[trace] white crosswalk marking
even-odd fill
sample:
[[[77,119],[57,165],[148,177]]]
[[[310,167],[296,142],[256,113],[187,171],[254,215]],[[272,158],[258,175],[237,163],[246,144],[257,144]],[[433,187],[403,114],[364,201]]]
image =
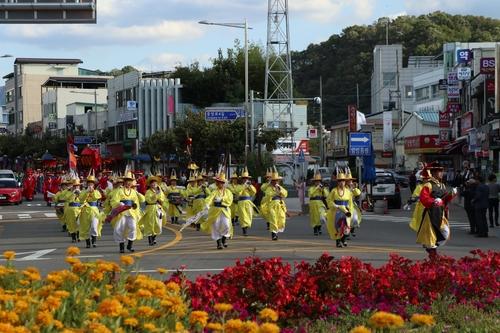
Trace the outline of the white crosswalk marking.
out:
[[[4,219],[3,218],[3,215],[0,215],[0,220]]]
[[[55,213],[44,213],[45,216],[49,218],[53,218],[57,217],[57,214]]]
[[[366,214],[363,214],[363,218],[369,221],[387,222],[398,223],[408,223],[408,225],[410,221],[410,217],[398,216],[384,215],[368,214],[364,213]],[[450,220],[450,224],[451,228],[456,229],[468,230],[469,226],[469,224],[465,222],[451,221]]]
[[[21,219],[30,219],[32,218],[30,214],[18,214],[18,218]]]

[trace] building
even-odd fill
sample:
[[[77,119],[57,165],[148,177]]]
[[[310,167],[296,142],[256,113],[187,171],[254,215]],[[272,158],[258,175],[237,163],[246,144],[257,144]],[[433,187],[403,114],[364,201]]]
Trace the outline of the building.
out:
[[[393,45],[379,45],[375,46],[373,53],[374,66],[372,75],[371,86],[371,113],[377,113],[390,110],[403,110],[409,113],[413,111],[414,98],[415,90],[413,85],[415,76],[434,68],[438,67],[442,67],[442,61],[439,57],[427,56],[410,56],[405,67],[403,60],[403,47],[399,44]],[[401,112],[400,117],[405,115]]]
[[[107,81],[112,77],[100,76],[64,76],[62,77],[49,77],[42,85],[42,127],[44,132],[48,130],[54,135],[65,135],[68,124],[76,132],[82,132],[95,135],[107,128],[106,120],[107,104]]]
[[[108,80],[108,104],[107,123],[115,144],[108,144],[109,154],[116,158],[121,158],[138,153],[140,143],[157,131],[166,130],[174,128],[177,113],[180,109],[180,91],[182,87],[179,79],[171,79],[168,72],[148,73],[134,71]]]
[[[14,63],[14,72],[4,76],[6,91],[6,108],[9,115],[9,121],[8,130],[12,133],[22,133],[29,123],[41,122],[42,118],[41,87],[51,76],[55,77],[68,76],[78,76],[79,71],[77,66],[83,62],[78,59],[58,59],[36,58],[17,58]]]
[[[0,86],[0,133],[4,133],[6,132],[6,128],[8,124],[8,113],[6,112],[5,103],[5,86]]]

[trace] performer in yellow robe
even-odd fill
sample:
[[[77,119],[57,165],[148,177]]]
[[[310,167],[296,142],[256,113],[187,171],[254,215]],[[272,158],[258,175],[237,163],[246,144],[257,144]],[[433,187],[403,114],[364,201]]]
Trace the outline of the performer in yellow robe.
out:
[[[207,198],[205,202],[208,207],[208,217],[201,225],[201,230],[204,232],[210,233],[213,240],[216,240],[217,244],[217,249],[222,249],[227,247],[227,239],[232,237],[232,228],[230,207],[233,200],[233,196],[230,190],[225,187],[226,179],[224,171],[222,171],[215,177],[216,185],[216,189]]]
[[[97,181],[92,172],[87,178],[87,189],[81,192],[79,197],[79,201],[82,205],[80,216],[79,234],[81,239],[85,239],[86,243],[86,248],[95,247],[97,238],[101,236],[102,224],[102,220],[99,219],[100,215],[99,208],[99,201],[102,196],[99,190],[95,188]]]
[[[197,191],[195,192],[195,196],[193,202],[193,210],[194,216],[205,209],[206,203],[205,204],[206,199],[211,193],[208,188],[208,184],[204,177],[205,173],[203,168],[202,171],[196,178],[198,183],[197,186]],[[199,221],[195,225],[198,232],[201,228],[201,224],[207,219],[205,217],[201,217]]]
[[[106,189],[106,198],[103,204],[103,215],[104,217],[108,216],[111,212],[112,209],[111,204],[111,199],[123,186],[123,180],[120,176],[116,176],[112,178],[113,188],[111,189]]]
[[[419,218],[423,215],[423,211],[425,207],[423,205],[420,201],[420,194],[424,185],[428,181],[427,170],[425,173],[421,172],[419,178],[417,181],[417,185],[406,205],[404,207],[405,210],[410,210],[411,205],[415,202],[415,206],[409,226],[409,227],[416,232],[418,231],[418,227],[420,223]]]
[[[79,201],[79,196],[81,192],[80,187],[81,184],[79,179],[75,178],[73,181],[71,193],[67,196],[67,205],[64,210],[64,220],[73,243],[79,241],[78,228],[79,230],[79,223],[78,219],[80,214],[81,208],[81,204]]]
[[[284,232],[286,224],[286,214],[287,210],[285,201],[284,200],[288,194],[287,190],[278,183],[282,178],[278,173],[275,167],[274,173],[272,173],[270,185],[266,189],[265,204],[268,210],[268,219],[270,226],[271,236],[272,240],[278,240],[278,233]]]
[[[326,199],[328,195],[328,189],[323,186],[321,174],[318,171],[313,178],[314,182],[314,186],[311,186],[308,191],[309,200],[309,204],[310,224],[313,229],[314,235],[317,236],[322,234],[321,228],[322,224],[326,224]]]
[[[130,252],[134,252],[133,243],[136,239],[142,239],[142,231],[136,226],[141,217],[140,205],[142,196],[132,187],[134,178],[131,171],[128,171],[123,178],[124,182],[124,187],[119,190],[111,199],[111,205],[113,209],[110,215],[114,215],[111,221],[114,230],[113,234],[115,242],[119,243],[120,253],[124,253],[125,245],[125,241],[128,239],[127,248]],[[113,213],[118,210],[125,209],[116,214]]]
[[[167,213],[170,218],[172,224],[178,224],[178,220],[181,215],[182,195],[181,190],[177,186],[177,180],[176,174],[174,169],[172,172],[170,179],[170,185],[166,187],[165,191],[165,195],[168,200],[164,203],[164,207]]]
[[[336,240],[337,247],[347,246],[346,239],[350,232],[350,226],[352,214],[351,210],[353,206],[352,199],[353,195],[351,190],[346,185],[346,175],[342,172],[337,172],[337,187],[332,189],[327,198],[327,204],[329,208],[327,218],[327,229],[331,239]]]
[[[56,214],[59,220],[62,227],[63,232],[67,231],[67,227],[64,218],[64,208],[72,193],[71,189],[72,183],[72,179],[66,178],[62,180],[60,192],[59,190],[52,199],[55,205]]]
[[[197,183],[196,176],[194,172],[191,172],[190,176],[188,180],[188,185],[187,185],[185,190],[181,193],[184,199],[187,203],[186,212],[186,219],[190,218],[191,217],[195,214],[194,211],[193,204],[194,198],[198,189]]]
[[[145,196],[146,208],[144,214],[139,222],[139,226],[144,228],[144,233],[148,238],[148,242],[150,246],[157,245],[156,237],[162,233],[162,227],[166,220],[166,215],[162,204],[167,200],[159,185],[162,179],[155,176],[150,176],[147,180],[147,184],[149,188],[146,192]]]
[[[231,206],[231,218],[232,224],[233,226],[238,223],[239,216],[238,207],[238,192],[239,188],[238,179],[239,178],[237,173],[235,172],[234,171],[230,178],[231,183],[226,187],[232,192],[233,196],[233,202]]]
[[[259,190],[261,193],[262,197],[260,202],[260,206],[259,210],[261,215],[264,219],[266,222],[268,231],[270,229],[269,216],[269,211],[267,203],[270,201],[266,198],[266,191],[267,189],[270,185],[272,174],[272,170],[268,169],[265,176],[265,180],[262,185],[261,185]]]
[[[347,169],[346,180],[346,186],[351,190],[352,194],[352,205],[349,209],[350,212],[352,212],[351,221],[351,225],[350,234],[354,237],[356,236],[355,231],[356,228],[359,228],[362,220],[362,213],[355,199],[360,196],[362,192],[354,181],[357,179],[353,178],[350,169]]]
[[[253,213],[255,206],[253,202],[253,198],[256,194],[256,188],[252,184],[250,180],[252,176],[250,176],[247,168],[246,167],[242,173],[241,178],[243,183],[237,187],[238,205],[237,209],[239,210],[239,219],[242,229],[244,237],[248,235],[248,229],[251,228],[253,219]]]

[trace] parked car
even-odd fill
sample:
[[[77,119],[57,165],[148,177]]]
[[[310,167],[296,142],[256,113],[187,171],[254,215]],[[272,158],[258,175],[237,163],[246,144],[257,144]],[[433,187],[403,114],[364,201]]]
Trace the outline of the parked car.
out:
[[[402,204],[401,198],[400,187],[392,173],[384,171],[376,170],[376,178],[373,184],[373,189],[369,188],[371,187],[369,184],[367,189],[373,200],[383,200],[385,197],[388,201],[389,208],[400,209]]]
[[[392,170],[385,170],[385,172],[391,173],[395,179],[397,184],[405,188],[409,187],[409,178],[396,172]]]
[[[16,180],[16,178],[14,172],[12,170],[4,169],[2,170],[0,170],[0,179],[4,179],[9,178],[7,179],[12,179]]]
[[[22,201],[22,187],[18,184],[17,180],[9,178],[0,178],[0,203],[14,204],[19,205]]]

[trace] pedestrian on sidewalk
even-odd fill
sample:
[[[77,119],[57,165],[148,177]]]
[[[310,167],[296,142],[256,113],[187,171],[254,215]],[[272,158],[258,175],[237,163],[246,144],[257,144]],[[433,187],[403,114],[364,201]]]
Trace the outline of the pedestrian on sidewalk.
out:
[[[499,197],[498,197],[500,190],[500,184],[497,183],[497,179],[496,175],[492,174],[488,177],[489,183],[488,182],[489,191],[489,205],[488,209],[489,215],[490,227],[493,229],[494,225],[499,226],[498,214],[499,208]]]
[[[475,216],[475,210],[472,201],[475,196],[475,192],[477,185],[477,175],[475,176],[473,172],[468,168],[468,164],[464,163],[465,167],[464,168],[462,179],[462,188],[461,192],[463,196],[464,200],[464,208],[466,211],[470,226],[469,234],[477,234],[477,226]]]
[[[489,187],[485,184],[483,176],[478,176],[478,184],[475,191],[475,196],[471,203],[474,205],[476,221],[477,221],[477,237],[488,237],[488,227],[486,213],[488,208],[489,202],[488,200],[489,196]]]

